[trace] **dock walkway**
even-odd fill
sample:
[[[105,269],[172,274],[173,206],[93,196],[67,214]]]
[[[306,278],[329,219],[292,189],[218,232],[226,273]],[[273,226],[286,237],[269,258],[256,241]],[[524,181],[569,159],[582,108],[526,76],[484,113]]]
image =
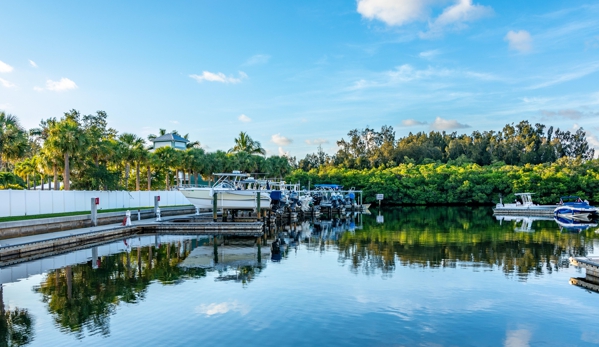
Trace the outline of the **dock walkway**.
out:
[[[136,234],[203,235],[222,235],[258,237],[263,235],[263,222],[205,222],[201,221],[193,222],[174,222],[184,216],[177,217],[166,218],[161,222],[157,222],[153,219],[134,221],[131,226],[123,226],[122,223],[75,229],[43,234],[11,238],[0,240],[0,266],[24,259],[33,259],[48,255],[71,251],[113,241]],[[189,218],[198,216],[190,215]]]
[[[599,256],[591,256],[589,257],[570,257],[570,263],[574,266],[585,269],[586,273],[586,277],[582,278],[570,278],[570,284],[575,285],[597,292],[599,292]]]

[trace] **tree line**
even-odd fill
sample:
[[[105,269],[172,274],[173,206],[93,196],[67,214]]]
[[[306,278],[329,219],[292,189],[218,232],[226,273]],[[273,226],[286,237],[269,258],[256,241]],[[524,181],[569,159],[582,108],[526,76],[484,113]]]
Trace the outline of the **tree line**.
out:
[[[200,181],[213,179],[212,174],[218,172],[240,171],[267,173],[274,177],[284,177],[293,169],[287,157],[273,156],[267,158],[261,144],[243,131],[234,141],[234,146],[228,151],[205,152],[198,141],[188,142],[185,151],[166,146],[154,150],[143,138],[131,133],[121,133],[108,126],[107,113],[99,110],[94,114],[82,115],[79,111],[72,109],[61,117],[42,120],[38,128],[27,130],[21,126],[16,116],[0,112],[0,188],[36,187],[41,185],[41,189],[59,189],[61,181],[65,190],[75,189],[84,190],[137,190],[168,189],[175,184],[195,184]],[[158,135],[149,135],[148,140],[154,140]],[[159,136],[166,133],[166,129],[160,129]],[[174,129],[172,133],[179,135]]]
[[[593,159],[594,149],[589,145],[583,128],[579,128],[575,131],[563,130],[537,123],[533,125],[526,120],[516,124],[508,124],[500,131],[473,131],[471,135],[433,131],[428,133],[420,132],[396,139],[395,130],[390,126],[382,126],[380,131],[367,127],[363,129],[354,129],[348,132],[347,137],[337,141],[338,151],[332,156],[327,155],[320,146],[316,153],[309,154],[298,163],[298,167],[305,171],[322,166],[331,166],[350,169],[390,168],[402,164],[446,163],[456,165],[474,163],[483,166],[495,163],[504,163],[508,165],[518,165],[552,163],[564,157],[586,160]]]

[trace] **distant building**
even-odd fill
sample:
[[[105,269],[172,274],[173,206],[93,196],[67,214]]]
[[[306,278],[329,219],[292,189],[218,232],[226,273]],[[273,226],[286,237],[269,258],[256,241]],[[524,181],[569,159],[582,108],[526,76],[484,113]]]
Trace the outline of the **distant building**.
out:
[[[153,144],[153,151],[159,148],[168,146],[172,147],[176,149],[185,150],[187,147],[188,140],[176,134],[170,133],[156,138],[152,140]]]

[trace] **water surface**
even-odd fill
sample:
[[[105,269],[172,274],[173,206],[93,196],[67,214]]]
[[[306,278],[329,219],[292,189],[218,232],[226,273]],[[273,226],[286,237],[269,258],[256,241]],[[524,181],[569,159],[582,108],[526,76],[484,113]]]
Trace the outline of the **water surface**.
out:
[[[5,311],[0,320],[0,339],[19,345],[37,346],[58,345],[226,345],[356,345],[524,346],[529,345],[582,346],[599,344],[599,294],[569,284],[570,277],[584,277],[584,271],[569,266],[568,257],[593,254],[599,244],[595,226],[580,231],[561,228],[553,221],[495,220],[489,208],[411,207],[384,211],[379,219],[376,215],[285,226],[262,240],[187,236],[140,236],[93,248],[1,268],[2,298]],[[280,255],[271,252],[268,245],[276,235],[286,240]]]

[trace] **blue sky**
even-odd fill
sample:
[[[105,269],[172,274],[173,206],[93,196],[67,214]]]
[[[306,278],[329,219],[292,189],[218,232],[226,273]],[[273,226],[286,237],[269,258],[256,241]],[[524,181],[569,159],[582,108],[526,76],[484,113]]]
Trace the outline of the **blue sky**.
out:
[[[321,144],[326,151],[334,154],[337,141],[353,128],[393,126],[398,136],[420,131],[441,130],[470,133],[474,130],[499,130],[507,123],[529,120],[571,130],[583,126],[592,144],[599,149],[599,4],[592,1],[387,0],[259,1],[126,1],[79,2],[55,1],[1,1],[0,14],[3,23],[0,38],[0,109],[17,116],[26,128],[36,127],[41,119],[57,117],[74,108],[86,114],[105,109],[111,126],[122,132],[132,132],[144,137],[162,128],[187,133],[209,150],[229,149],[239,131],[246,131],[272,154],[287,153],[301,158]]]

